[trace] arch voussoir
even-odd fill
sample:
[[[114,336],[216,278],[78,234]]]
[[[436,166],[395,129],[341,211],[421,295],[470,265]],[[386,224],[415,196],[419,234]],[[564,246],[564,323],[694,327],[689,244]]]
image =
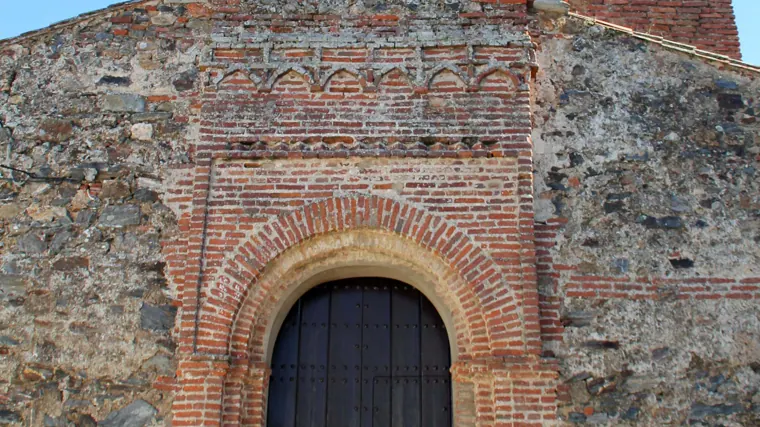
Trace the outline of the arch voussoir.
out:
[[[491,288],[500,280],[498,266],[461,231],[441,218],[412,205],[404,204],[396,200],[374,196],[357,196],[322,200],[305,206],[262,226],[258,232],[241,244],[227,263],[223,273],[231,280],[238,282],[235,286],[238,290],[233,289],[229,284],[218,284],[219,293],[231,296],[231,300],[238,302],[240,311],[244,300],[250,300],[247,292],[239,290],[258,286],[258,278],[271,262],[289,249],[307,240],[323,234],[364,228],[381,230],[407,238],[444,260],[468,284],[460,289],[450,289],[460,300],[464,297],[463,292],[474,301],[480,301],[474,306],[481,306],[488,300],[484,290]]]

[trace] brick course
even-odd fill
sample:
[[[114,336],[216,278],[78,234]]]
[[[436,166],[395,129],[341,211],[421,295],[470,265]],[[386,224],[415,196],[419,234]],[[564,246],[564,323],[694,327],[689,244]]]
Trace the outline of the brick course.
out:
[[[700,49],[723,54],[732,58],[741,58],[739,36],[731,0],[683,0],[665,1],[643,0],[570,0],[571,7],[579,13],[647,33],[658,35],[671,40],[695,46]]]

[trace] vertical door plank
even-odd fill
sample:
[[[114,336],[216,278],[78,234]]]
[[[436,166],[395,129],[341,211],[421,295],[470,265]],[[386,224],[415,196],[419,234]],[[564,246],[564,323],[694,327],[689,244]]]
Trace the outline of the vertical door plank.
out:
[[[422,389],[421,411],[422,415],[422,427],[450,427],[452,418],[451,407],[450,360],[450,350],[447,333],[441,318],[430,301],[424,297],[420,298],[421,313]]]
[[[421,419],[420,408],[420,364],[421,360],[419,318],[419,300],[420,294],[410,286],[399,282],[394,282],[391,296],[392,314],[392,419],[392,426],[416,427],[420,426]]]
[[[328,401],[327,412],[327,427],[359,427],[360,421],[360,410],[362,394],[361,381],[362,349],[362,289],[356,280],[343,280],[332,284],[328,287],[331,291],[329,356],[327,397]]]
[[[326,378],[328,361],[328,346],[329,334],[328,324],[330,304],[330,289],[321,285],[303,296],[301,312],[299,359],[299,375],[297,405],[296,427],[326,427],[325,421],[327,396]]]
[[[383,279],[365,279],[363,314],[362,391],[362,418],[361,427],[380,427],[391,426],[391,293],[388,281]]]
[[[294,427],[295,423],[298,368],[299,329],[300,319],[300,300],[291,310],[284,321],[278,336],[273,355],[272,373],[270,381],[270,387],[268,399],[268,427]]]

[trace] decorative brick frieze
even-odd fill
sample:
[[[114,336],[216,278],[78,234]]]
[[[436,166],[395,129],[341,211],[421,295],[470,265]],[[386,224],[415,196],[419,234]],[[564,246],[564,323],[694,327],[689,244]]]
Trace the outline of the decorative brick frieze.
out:
[[[209,62],[203,65],[209,79],[204,93],[200,127],[201,150],[215,148],[214,143],[253,145],[261,143],[345,143],[348,150],[357,149],[352,144],[391,144],[395,142],[460,143],[467,149],[481,139],[491,143],[498,141],[525,142],[530,125],[529,86],[534,67],[529,39],[518,33],[507,33],[491,40],[484,37],[438,40],[433,35],[426,42],[380,40],[359,42],[338,33],[330,43],[317,35],[305,35],[296,42],[284,40],[275,35],[268,42],[238,47],[213,48],[209,55]],[[308,151],[311,147],[285,146],[286,151]]]

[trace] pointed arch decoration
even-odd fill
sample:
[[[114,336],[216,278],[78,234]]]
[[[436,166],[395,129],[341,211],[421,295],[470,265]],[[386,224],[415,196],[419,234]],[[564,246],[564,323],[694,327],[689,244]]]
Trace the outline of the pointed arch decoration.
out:
[[[503,66],[490,66],[481,72],[474,78],[473,83],[475,86],[480,87],[484,79],[485,79],[498,73],[504,74],[511,82],[514,90],[518,90],[520,87],[520,77],[514,74],[510,69]]]
[[[352,75],[363,89],[367,87],[367,79],[365,74],[356,67],[346,66],[341,66],[329,70],[323,73],[319,83],[323,90],[327,89],[327,86],[333,78],[337,75],[341,73],[346,73]]]
[[[271,73],[264,86],[264,89],[271,90],[277,81],[282,77],[290,72],[293,72],[300,75],[305,81],[311,85],[314,85],[315,81],[313,76],[311,72],[305,68],[298,65],[289,65],[285,66],[282,66],[278,68]]]
[[[251,72],[244,66],[240,64],[236,64],[236,65],[228,67],[223,73],[219,73],[212,81],[212,84],[217,88],[226,80],[230,77],[236,74],[241,74],[251,81],[254,85],[258,86],[262,84],[262,79],[255,72]]]
[[[413,86],[414,80],[411,73],[408,68],[402,65],[394,65],[385,67],[377,71],[375,85],[378,87],[380,87],[387,76],[395,71],[397,71],[408,81],[410,86]]]
[[[431,83],[435,80],[435,78],[443,72],[448,71],[455,75],[461,81],[463,86],[466,87],[469,82],[469,77],[465,74],[453,63],[442,63],[437,66],[430,71],[425,79],[424,84],[425,87],[430,88]]]

